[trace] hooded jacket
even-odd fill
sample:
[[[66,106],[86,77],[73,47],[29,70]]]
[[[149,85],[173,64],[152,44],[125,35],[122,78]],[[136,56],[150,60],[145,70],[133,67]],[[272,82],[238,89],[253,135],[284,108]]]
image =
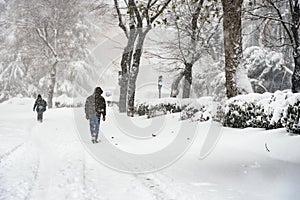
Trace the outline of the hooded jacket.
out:
[[[101,96],[101,95],[103,92],[101,88],[99,87],[97,87],[92,95],[87,98],[85,104],[85,112],[86,116],[88,116],[94,114],[98,115],[103,114],[101,115],[106,116],[106,103],[104,97]]]
[[[38,112],[42,112],[46,111],[47,103],[44,99],[42,99],[41,95],[38,95],[38,97],[35,102],[33,109],[33,110]]]

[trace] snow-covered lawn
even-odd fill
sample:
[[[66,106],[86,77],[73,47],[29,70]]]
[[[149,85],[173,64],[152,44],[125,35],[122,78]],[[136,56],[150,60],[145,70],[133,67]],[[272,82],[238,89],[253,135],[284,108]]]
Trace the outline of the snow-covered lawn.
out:
[[[53,199],[57,200],[66,199],[108,199],[117,200],[121,199],[138,200],[158,199],[195,200],[203,199],[208,200],[229,199],[244,200],[268,200],[296,200],[299,195],[300,187],[300,136],[289,136],[284,129],[280,129],[268,131],[261,129],[241,129],[222,128],[220,138],[214,150],[204,159],[199,158],[201,148],[211,124],[210,122],[198,123],[197,136],[189,149],[179,160],[168,167],[153,173],[136,174],[124,173],[114,170],[98,162],[88,151],[89,141],[83,141],[78,133],[78,122],[74,116],[74,109],[66,108],[46,110],[43,123],[36,122],[36,115],[32,110],[34,99],[14,99],[0,105],[0,200],[37,199]],[[108,112],[107,121],[101,124],[101,143],[95,144],[93,148],[101,150],[110,144],[132,153],[140,153],[142,147],[129,141],[118,128],[111,107]],[[173,140],[178,128],[178,114],[164,116],[164,125],[160,131],[161,135],[153,138],[149,135],[150,141],[145,141],[144,145],[149,145],[158,150],[165,146]],[[149,126],[149,120],[144,117],[137,117],[131,121],[141,128]],[[87,122],[82,114],[82,123],[88,128]],[[182,143],[187,142],[188,138],[182,137]],[[198,122],[188,122],[191,126]],[[76,110],[83,113],[82,107]],[[85,131],[88,139],[89,131]],[[146,129],[142,134],[148,134]],[[140,133],[132,133],[136,136]]]

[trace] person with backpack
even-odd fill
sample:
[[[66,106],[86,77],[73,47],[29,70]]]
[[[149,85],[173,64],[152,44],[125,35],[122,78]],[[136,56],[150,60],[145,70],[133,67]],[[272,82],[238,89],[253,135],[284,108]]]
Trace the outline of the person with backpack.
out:
[[[46,111],[47,103],[44,99],[43,100],[40,94],[38,94],[38,96],[35,102],[33,109],[33,111],[36,111],[37,113],[37,120],[40,122],[44,121],[43,120],[43,112],[45,112]]]
[[[105,121],[106,119],[106,102],[103,96],[101,96],[103,92],[103,91],[100,87],[96,87],[93,94],[86,99],[85,106],[85,111],[86,119],[89,120],[90,130],[91,135],[93,144],[94,143],[98,143],[100,140],[98,142],[98,137],[99,131],[101,114],[102,116],[102,120]]]

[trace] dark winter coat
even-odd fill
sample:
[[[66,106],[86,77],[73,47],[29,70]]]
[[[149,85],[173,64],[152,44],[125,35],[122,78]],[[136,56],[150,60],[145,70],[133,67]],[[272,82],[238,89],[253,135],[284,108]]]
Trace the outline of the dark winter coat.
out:
[[[33,109],[35,111],[40,112],[38,113],[46,111],[47,103],[45,100],[40,97],[38,97],[35,102]]]
[[[103,114],[101,115],[106,116],[106,104],[105,100],[101,95],[101,93],[98,93],[96,92],[90,96],[86,99],[85,106],[85,113],[87,118],[89,117],[87,116],[94,114],[98,115]]]

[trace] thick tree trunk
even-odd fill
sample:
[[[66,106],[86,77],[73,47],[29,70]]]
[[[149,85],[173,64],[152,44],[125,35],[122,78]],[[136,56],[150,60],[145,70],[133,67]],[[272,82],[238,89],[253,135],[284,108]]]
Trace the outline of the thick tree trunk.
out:
[[[134,115],[134,104],[135,96],[136,82],[139,70],[140,62],[142,54],[142,50],[145,38],[147,33],[150,29],[144,32],[140,32],[138,35],[138,40],[136,46],[135,51],[133,55],[133,61],[130,70],[128,85],[127,104],[127,115],[133,117]],[[143,31],[141,30],[140,30],[138,31]]]
[[[53,106],[53,102],[54,90],[56,82],[56,67],[58,63],[58,62],[57,58],[55,62],[52,66],[50,74],[50,84],[48,88],[48,95],[47,100],[48,108],[52,108]]]
[[[190,96],[191,87],[192,83],[192,70],[193,64],[191,63],[185,63],[184,78],[184,82],[183,89],[182,98],[189,98]]]
[[[294,54],[294,63],[295,65],[294,70],[292,76],[292,92],[295,93],[300,93],[300,54],[296,54],[295,56]]]
[[[198,24],[198,20],[201,10],[201,9],[203,6],[204,0],[200,0],[197,5],[192,16],[191,24],[192,32],[190,40],[191,38],[191,51],[190,53],[191,59],[187,59],[189,60],[185,62],[184,77],[183,89],[182,98],[189,98],[190,96],[192,81],[192,68],[194,63],[200,58],[200,54],[197,51],[197,44]]]
[[[238,92],[237,90],[236,77],[236,71],[241,59],[242,55],[242,32],[241,15],[241,11],[243,0],[222,0],[223,10],[223,22],[224,38],[225,60],[226,85],[226,93],[228,98],[236,96]]]
[[[127,101],[128,85],[130,69],[132,59],[134,43],[136,39],[137,35],[136,33],[137,33],[136,27],[135,25],[133,12],[130,12],[130,23],[129,28],[130,28],[126,47],[124,49],[121,62],[121,76],[119,84],[120,86],[119,106],[119,112],[124,113],[126,112],[127,108]],[[133,1],[129,1],[130,5],[132,6]],[[121,22],[121,26],[125,26]]]
[[[300,13],[299,15],[300,10],[299,6],[299,2],[295,0],[293,5],[292,18],[293,24],[291,27],[291,29],[294,41],[293,50],[294,65],[294,70],[292,76],[292,91],[293,93],[297,93],[300,92],[300,49],[299,32],[298,32],[300,20]]]
[[[179,84],[182,79],[184,75],[184,72],[180,72],[175,78],[173,81],[172,85],[171,86],[171,92],[170,97],[172,97],[176,98],[179,93],[179,89],[178,88]]]
[[[127,71],[125,74],[122,70],[122,72],[119,84],[120,85],[120,89],[119,104],[119,112],[122,113],[126,112],[126,103],[127,95],[128,79],[128,75]]]
[[[126,112],[127,95],[128,81],[128,74],[130,69],[129,69],[132,52],[132,50],[130,50],[130,43],[128,40],[128,44],[125,48],[122,56],[121,65],[121,76],[119,84],[120,86],[119,106],[119,112],[123,113]]]

